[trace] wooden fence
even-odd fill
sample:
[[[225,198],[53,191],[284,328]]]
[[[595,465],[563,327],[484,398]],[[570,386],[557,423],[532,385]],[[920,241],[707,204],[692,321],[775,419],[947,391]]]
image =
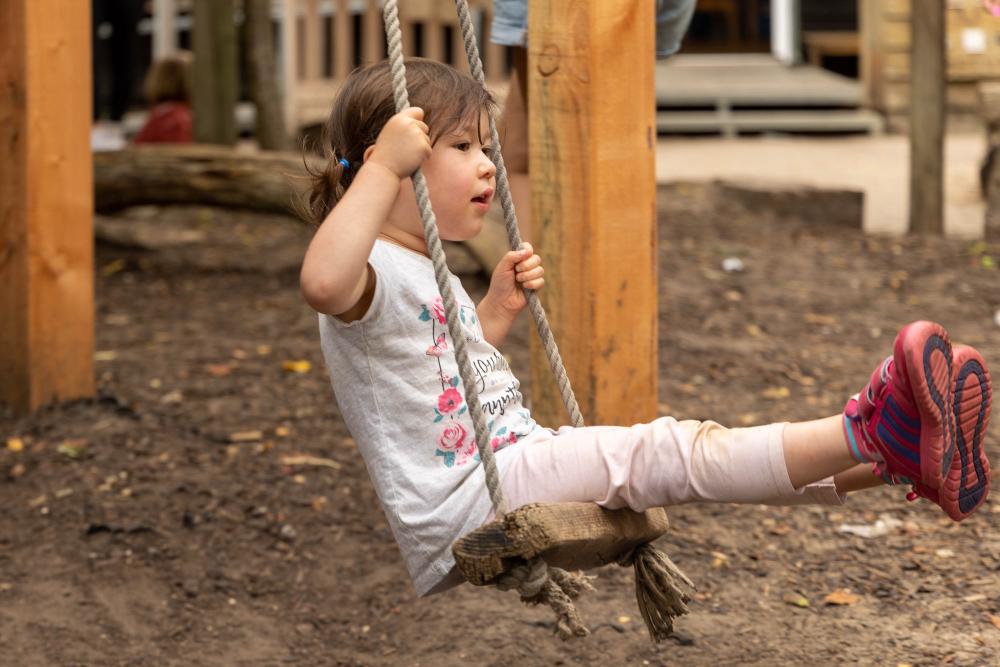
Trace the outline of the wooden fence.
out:
[[[381,2],[377,0],[281,0],[280,37],[283,79],[286,83],[285,112],[289,127],[301,128],[321,123],[328,115],[333,97],[347,74],[357,66],[386,57],[386,44],[382,22]],[[399,3],[404,56],[421,56],[448,63],[467,71],[466,57],[454,3],[450,0],[405,0]],[[509,48],[490,43],[489,35],[493,3],[489,0],[471,0],[470,4],[488,84],[493,88],[503,88],[510,70]]]

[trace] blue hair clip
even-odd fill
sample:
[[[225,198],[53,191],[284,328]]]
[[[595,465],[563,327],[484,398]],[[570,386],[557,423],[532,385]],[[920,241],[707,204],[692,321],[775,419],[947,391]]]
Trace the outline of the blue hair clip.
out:
[[[346,158],[342,158],[338,160],[338,161],[345,171],[350,169],[350,163]]]

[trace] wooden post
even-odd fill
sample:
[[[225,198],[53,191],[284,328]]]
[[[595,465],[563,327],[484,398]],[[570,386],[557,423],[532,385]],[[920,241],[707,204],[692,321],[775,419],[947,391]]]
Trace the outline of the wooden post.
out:
[[[913,0],[911,15],[912,29],[911,64],[910,130],[911,158],[910,181],[910,231],[918,233],[943,234],[943,180],[945,115],[946,107],[945,3],[940,0]]]
[[[50,401],[94,395],[93,351],[94,341],[92,192],[90,137],[91,104],[90,3],[55,0],[7,0],[0,4],[0,143],[4,148],[4,159],[0,161],[0,399],[19,412],[28,412]]]
[[[321,78],[322,63],[323,27],[319,11],[319,0],[306,0],[305,7],[304,33],[303,44],[305,54],[305,68],[304,79],[308,81],[314,81]]]
[[[657,416],[657,312],[654,87],[654,3],[643,0],[591,0],[576,2],[544,0],[530,3],[529,30],[529,135],[534,239],[546,266],[546,288],[541,292],[586,421],[595,424],[631,424]],[[538,421],[551,427],[567,420],[538,344],[533,340],[533,410]]]
[[[195,140],[199,142],[229,145],[235,144],[237,137],[235,110],[237,99],[238,75],[236,33],[234,19],[234,0],[212,0],[212,2],[194,2],[194,20],[193,43],[194,48],[193,85],[193,132]]]
[[[298,107],[297,103],[298,73],[298,50],[297,33],[298,13],[297,0],[282,0],[281,11],[280,53],[284,102],[285,127],[290,136],[296,136],[298,129]]]
[[[335,7],[333,38],[334,42],[332,52],[334,59],[334,65],[332,69],[333,79],[341,83],[355,67],[353,59],[352,17],[348,0],[338,0]]]
[[[382,16],[379,0],[368,0],[362,19],[363,47],[363,63],[370,64],[379,61],[385,57],[384,36]]]

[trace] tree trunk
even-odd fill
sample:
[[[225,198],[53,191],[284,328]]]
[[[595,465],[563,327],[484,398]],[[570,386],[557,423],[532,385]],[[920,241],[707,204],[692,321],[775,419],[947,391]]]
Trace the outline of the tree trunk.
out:
[[[941,0],[914,0],[911,13],[912,36],[911,53],[910,142],[911,149],[909,230],[913,233],[944,235],[944,183],[943,176],[946,91],[945,8]]]
[[[290,214],[295,214],[297,204],[308,187],[307,175],[301,154],[290,152],[243,153],[220,147],[171,145],[134,147],[119,151],[94,153],[95,207],[98,212],[106,212],[136,205],[155,204],[202,204]],[[313,168],[319,169],[321,164],[308,157]]]
[[[236,143],[237,133],[235,114],[238,82],[236,34],[234,20],[234,0],[199,0],[194,3],[194,22],[193,41],[194,51],[193,74],[193,134],[196,142],[230,145]]]
[[[250,93],[256,107],[256,135],[260,148],[268,150],[286,150],[291,148],[291,142],[285,128],[282,99],[276,76],[276,64],[272,26],[270,14],[270,0],[245,0],[244,5],[246,17],[246,50],[249,69]]]
[[[993,144],[989,148],[981,169],[981,180],[985,202],[985,238],[992,241],[1000,241],[1000,144]]]

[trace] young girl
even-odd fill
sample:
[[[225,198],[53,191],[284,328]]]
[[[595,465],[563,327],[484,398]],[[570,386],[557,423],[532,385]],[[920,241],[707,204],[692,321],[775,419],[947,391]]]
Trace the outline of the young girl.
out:
[[[192,115],[190,107],[190,67],[187,55],[178,55],[159,60],[151,66],[144,83],[144,93],[151,107],[146,122],[134,139],[134,143],[190,143],[192,139]]]
[[[319,227],[307,251],[301,271],[301,292],[319,315],[321,343],[341,412],[361,451],[419,595],[442,590],[458,582],[450,549],[454,540],[490,519],[491,508],[468,414],[409,176],[419,167],[425,175],[442,239],[461,242],[477,234],[495,193],[495,172],[485,113],[494,106],[492,96],[467,75],[435,62],[411,58],[406,64],[412,108],[395,114],[389,66],[384,62],[354,71],[338,96],[326,128],[330,162],[325,172],[317,175],[309,204]],[[451,276],[505,495],[512,509],[529,502],[592,501],[609,508],[629,507],[635,510],[698,501],[758,503],[842,503],[845,493],[887,482],[906,484],[959,521],[975,511],[986,498],[991,474],[982,443],[990,412],[991,388],[985,364],[974,348],[951,345],[943,327],[926,321],[910,324],[899,333],[892,355],[875,370],[869,383],[848,402],[842,414],[811,422],[728,429],[713,422],[677,421],[669,417],[629,427],[541,428],[525,407],[517,381],[498,349],[526,301],[522,290],[544,286],[542,261],[527,243],[506,255],[495,269],[486,295],[477,305]]]

